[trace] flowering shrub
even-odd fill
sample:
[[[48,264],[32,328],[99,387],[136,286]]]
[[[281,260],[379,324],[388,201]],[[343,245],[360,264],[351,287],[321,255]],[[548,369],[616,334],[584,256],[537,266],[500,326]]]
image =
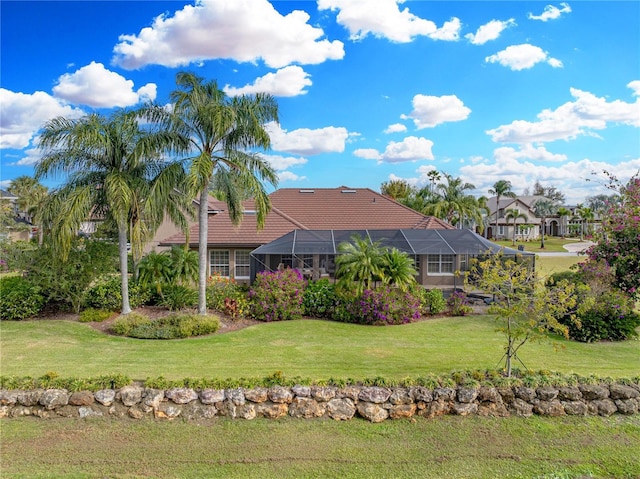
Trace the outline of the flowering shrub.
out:
[[[447,305],[445,300],[443,296],[442,290],[438,289],[433,289],[429,290],[423,290],[422,297],[422,308],[425,313],[430,314],[437,314],[441,313],[445,311]]]
[[[448,308],[451,315],[456,316],[464,316],[473,312],[473,310],[465,293],[461,291],[454,291],[451,295],[446,302]]]
[[[287,269],[283,271],[257,273],[255,282],[249,292],[250,314],[254,319],[265,321],[275,321],[297,319],[302,317],[303,307],[302,308],[303,294],[306,283],[299,271],[291,269]]]
[[[385,286],[372,289],[367,289],[357,298],[350,300],[342,297],[332,318],[339,321],[373,325],[385,325],[404,324],[420,318],[420,297],[409,291],[403,291],[398,288]]]
[[[327,279],[321,279],[321,280],[310,282],[305,289],[303,296],[303,310],[305,315],[320,318],[326,318],[331,317],[335,309],[337,298],[334,285]]]
[[[250,305],[248,294],[246,286],[237,284],[234,279],[226,278],[218,274],[209,277],[206,295],[207,295],[207,304],[209,308],[231,317],[235,319],[249,315]]]

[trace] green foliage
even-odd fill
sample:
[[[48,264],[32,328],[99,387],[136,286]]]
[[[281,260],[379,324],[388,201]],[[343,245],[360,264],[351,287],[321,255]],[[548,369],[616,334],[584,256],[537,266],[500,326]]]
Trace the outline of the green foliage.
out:
[[[89,322],[100,322],[104,321],[108,319],[113,315],[112,311],[105,310],[92,308],[89,308],[82,311],[79,317],[79,321],[84,323]]]
[[[171,279],[171,259],[166,253],[159,253],[152,251],[142,258],[139,265],[139,281],[141,284],[152,288],[157,296],[162,296],[163,285],[169,284]]]
[[[453,316],[465,316],[472,313],[473,309],[470,305],[468,299],[466,295],[463,291],[458,291],[456,290],[447,298],[446,303],[449,313]]]
[[[126,376],[119,374],[85,378],[63,378],[54,372],[49,372],[39,378],[7,376],[0,376],[0,388],[12,390],[27,390],[53,388],[58,389],[65,389],[72,392],[81,391],[97,391],[103,389],[119,389],[132,383],[131,379]]]
[[[317,318],[328,318],[332,316],[337,302],[337,296],[335,291],[335,287],[327,278],[309,282],[304,290],[302,306],[305,315]]]
[[[122,316],[117,319],[112,326],[112,331],[116,334],[141,339],[173,339],[190,337],[211,334],[217,331],[219,327],[219,321],[217,317],[213,316],[204,316],[191,313],[176,313],[154,320],[142,315],[134,312],[127,315]]]
[[[83,302],[86,307],[111,311],[118,311],[122,305],[121,286],[121,280],[119,276],[102,276],[94,285],[89,288],[84,296]],[[147,304],[151,296],[149,289],[139,283],[131,281],[129,285],[130,306],[134,308]]]
[[[489,307],[489,313],[494,314],[499,324],[498,330],[504,334],[506,341],[504,360],[507,376],[512,374],[512,361],[518,359],[517,352],[528,341],[544,338],[545,333],[552,331],[568,336],[568,328],[559,322],[557,318],[566,317],[573,322],[578,306],[574,293],[576,285],[561,281],[548,288],[539,286],[535,273],[527,263],[505,257],[501,254],[488,255],[482,260],[473,261],[469,270],[464,277],[467,285],[493,295],[495,302]]]
[[[44,305],[44,299],[40,292],[40,288],[27,279],[19,276],[14,276],[0,278],[0,319],[5,320],[20,320],[34,316],[38,314]]]
[[[259,273],[249,293],[250,303],[250,315],[255,319],[266,321],[276,321],[298,319],[302,317],[303,309],[302,302],[306,282],[297,270],[287,269],[282,271]]]
[[[405,290],[416,284],[416,276],[418,273],[414,265],[414,260],[407,254],[395,248],[387,249],[382,255],[381,272],[381,278],[383,283],[395,286]]]
[[[444,312],[446,307],[446,302],[444,298],[442,290],[438,289],[434,289],[428,290],[421,288],[423,292],[422,295],[422,308],[426,313],[431,314],[438,314]]]
[[[359,296],[352,300],[342,299],[332,318],[338,321],[372,325],[382,325],[405,324],[419,318],[421,314],[420,299],[411,292],[387,286],[383,286],[372,290],[367,289]]]
[[[343,242],[338,245],[338,254],[335,261],[338,268],[336,274],[340,287],[346,290],[352,291],[359,295],[366,289],[370,289],[375,286],[375,282],[382,280],[383,268],[383,252],[378,243],[373,243],[367,238],[363,238],[358,235],[354,235],[351,239],[351,242]]]
[[[209,279],[207,290],[207,303],[210,308],[231,317],[235,319],[249,316],[250,304],[248,296],[248,286],[237,284],[233,279],[214,276]]]
[[[11,241],[7,239],[2,239],[0,242],[0,271],[24,271],[29,262],[27,259],[27,252],[33,252],[38,246],[33,242],[21,241]]]
[[[187,286],[174,284],[165,287],[162,297],[159,302],[159,306],[164,306],[170,310],[174,311],[194,306],[197,304],[198,299],[198,295],[197,291]]]

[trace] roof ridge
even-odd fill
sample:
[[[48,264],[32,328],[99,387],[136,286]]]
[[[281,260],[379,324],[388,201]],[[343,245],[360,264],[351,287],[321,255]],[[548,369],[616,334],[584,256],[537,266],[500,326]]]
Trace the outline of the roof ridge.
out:
[[[272,204],[271,207],[271,211],[274,212],[286,220],[292,223],[302,229],[306,230],[310,229],[309,228],[295,219],[291,217],[278,208]]]

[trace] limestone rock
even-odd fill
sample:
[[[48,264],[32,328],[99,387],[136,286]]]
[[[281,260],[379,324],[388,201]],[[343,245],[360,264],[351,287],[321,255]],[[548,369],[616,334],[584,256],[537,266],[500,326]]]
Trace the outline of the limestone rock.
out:
[[[130,408],[129,407],[128,414],[131,418],[139,420],[144,418],[145,414],[145,413],[141,408],[137,406],[134,406]]]
[[[411,393],[415,401],[428,402],[433,401],[433,390],[420,386],[411,388]]]
[[[281,403],[273,403],[268,402],[264,403],[261,403],[256,406],[256,411],[259,416],[265,417],[271,419],[276,419],[287,415],[289,411],[288,404],[283,402]]]
[[[356,409],[354,402],[351,398],[346,397],[341,399],[333,399],[328,402],[326,407],[329,417],[335,420],[349,420],[355,415]]]
[[[599,400],[591,401],[591,405],[596,406],[598,415],[607,417],[612,415],[618,410],[614,402],[610,399],[601,399]]]
[[[170,400],[177,404],[187,404],[198,399],[198,395],[193,389],[189,388],[173,388],[165,391],[165,397]]]
[[[357,410],[360,415],[364,418],[372,422],[377,423],[384,421],[389,416],[389,412],[383,407],[379,403],[365,402],[359,402],[357,405]]]
[[[478,389],[465,387],[460,387],[457,391],[457,401],[461,403],[472,403],[477,398],[478,394]]]
[[[433,396],[434,400],[454,401],[456,397],[456,390],[452,388],[435,388],[433,392]]]
[[[311,396],[316,400],[320,402],[327,402],[332,399],[336,396],[336,387],[320,387],[316,386],[311,388]]]
[[[510,387],[499,387],[497,388],[496,388],[499,394],[501,395],[503,402],[509,404],[513,402],[515,398],[515,394],[512,388]]]
[[[304,397],[306,398],[311,396],[311,386],[295,385],[291,388],[292,393],[296,396],[299,397]]]
[[[8,406],[0,406],[0,417],[7,417],[1,414],[6,412],[12,417],[20,417],[29,416],[33,415],[32,409],[30,407],[22,406],[16,406],[12,408]]]
[[[129,385],[120,389],[116,396],[119,396],[120,399],[125,406],[130,407],[141,402],[144,390],[141,386],[135,385]]]
[[[582,394],[579,388],[575,387],[560,387],[558,390],[558,398],[562,401],[578,401],[582,399]]]
[[[17,397],[18,403],[24,406],[30,407],[39,404],[40,399],[45,390],[41,389],[35,389],[37,390],[25,391],[19,391]]]
[[[326,412],[327,406],[325,402],[320,403],[314,399],[306,397],[295,397],[289,407],[289,415],[293,417],[306,419],[323,416]]]
[[[358,400],[376,404],[381,404],[386,402],[389,398],[391,394],[391,391],[385,388],[379,387],[365,387],[359,392]]]
[[[78,408],[70,405],[66,405],[56,409],[55,411],[59,416],[69,418],[77,417],[79,416],[78,412]]]
[[[616,406],[619,413],[627,415],[632,415],[638,413],[638,400],[631,398],[629,399],[616,399],[614,402]]]
[[[256,403],[260,403],[264,402],[268,400],[268,389],[263,387],[257,387],[252,389],[247,390],[246,389],[244,393],[246,400]]]
[[[293,394],[290,389],[280,386],[274,386],[268,389],[268,399],[274,403],[281,403],[279,404],[285,403],[287,404],[292,402],[293,398]]]
[[[200,402],[204,404],[213,404],[218,403],[224,401],[225,397],[225,391],[218,389],[205,389],[199,392]]]
[[[537,388],[536,392],[537,398],[543,401],[552,401],[557,398],[559,393],[558,389],[548,386],[544,386]]]
[[[163,403],[154,411],[154,415],[156,419],[163,419],[172,420],[179,416],[182,412],[182,408],[177,405],[173,405],[169,403]]]
[[[69,399],[69,404],[76,406],[88,406],[94,403],[95,399],[93,394],[89,391],[80,391],[72,393]]]
[[[389,402],[394,405],[406,405],[413,404],[414,400],[410,389],[406,388],[394,388],[389,398]]]
[[[561,401],[566,414],[569,415],[586,415],[588,412],[588,408],[586,403],[582,401]]]
[[[523,386],[515,388],[514,393],[515,393],[515,397],[525,401],[530,402],[537,397],[535,389],[528,387]]]
[[[357,402],[360,392],[362,388],[358,386],[350,385],[351,386],[346,386],[337,390],[336,395],[336,399],[342,399],[347,398],[354,402]]]
[[[237,388],[233,389],[225,389],[225,398],[230,401],[237,406],[244,405],[246,401],[245,397],[244,392],[241,388]]]
[[[605,399],[609,397],[610,393],[608,388],[603,386],[597,385],[580,385],[579,388],[582,394],[583,398],[589,401]]]
[[[393,405],[389,410],[389,418],[395,419],[410,418],[414,416],[416,411],[417,407],[415,403],[409,404],[401,404]]]
[[[477,398],[480,402],[485,403],[492,403],[501,404],[503,403],[503,399],[497,388],[493,387],[487,387],[483,386],[478,389],[478,393]]]
[[[110,389],[103,389],[105,390],[100,390],[94,393],[94,397],[96,401],[105,406],[111,406],[115,399],[116,394],[114,390]]]
[[[18,396],[21,391],[14,390],[0,389],[0,405],[5,406],[12,406],[16,404],[18,400]]]
[[[69,394],[67,390],[61,389],[49,389],[44,391],[44,392],[40,398],[39,402],[45,409],[50,410],[67,405],[69,400]]]
[[[150,412],[150,411],[158,408],[160,404],[165,398],[165,391],[158,389],[149,388],[145,389],[142,403],[144,406],[143,410],[146,412]]]
[[[84,406],[82,406],[78,408],[78,413],[80,418],[98,417],[102,417],[103,413],[90,407]]]
[[[471,402],[455,402],[452,407],[452,412],[457,415],[466,416],[477,413],[478,409],[478,404]]]
[[[541,400],[537,401],[534,407],[534,413],[544,416],[556,417],[565,415],[565,411],[562,403],[558,400],[553,400],[545,401]]]
[[[182,416],[191,421],[208,420],[214,418],[217,414],[218,411],[216,407],[212,405],[206,405],[200,404],[196,402],[192,402],[183,407]]]
[[[630,386],[619,384],[609,384],[610,398],[614,400],[619,399],[629,399],[636,398],[640,397],[640,393],[634,388]]]
[[[510,406],[510,410],[514,415],[522,417],[531,417],[533,409],[533,405],[518,397],[514,399]]]

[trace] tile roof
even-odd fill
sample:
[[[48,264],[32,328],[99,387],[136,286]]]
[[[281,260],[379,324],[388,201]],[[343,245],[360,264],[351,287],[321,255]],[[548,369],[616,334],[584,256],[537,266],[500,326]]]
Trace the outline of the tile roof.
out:
[[[256,220],[253,201],[244,202],[245,213],[240,226],[234,226],[225,212],[209,217],[208,228],[209,245],[242,246],[255,246],[267,243],[295,229],[453,229],[454,227],[443,221],[432,217],[427,217],[403,205],[368,188],[341,188],[300,189],[286,188],[277,190],[270,195],[272,208],[261,231],[256,230]],[[183,244],[186,238],[180,233],[160,241],[160,245]],[[217,210],[226,210],[226,203],[209,198],[209,208]],[[197,244],[198,227],[196,223],[190,230],[190,244]]]

